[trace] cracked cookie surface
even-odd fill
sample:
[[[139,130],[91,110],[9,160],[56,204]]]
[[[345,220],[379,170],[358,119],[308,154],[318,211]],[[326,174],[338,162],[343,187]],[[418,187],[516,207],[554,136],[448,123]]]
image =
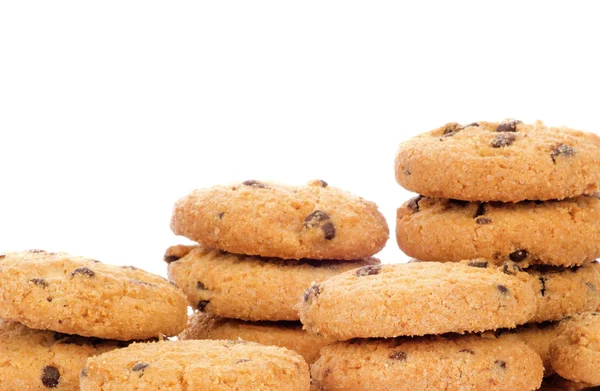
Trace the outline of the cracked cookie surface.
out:
[[[539,121],[529,125],[512,119],[501,122],[479,122],[463,126],[456,123],[451,123],[403,142],[398,149],[395,166],[397,183],[407,189],[426,196],[473,201],[497,201],[514,202],[526,200],[542,200],[561,199],[598,192],[600,185],[600,137],[594,134],[562,127],[548,127]]]
[[[163,278],[133,267],[107,265],[94,260],[62,253],[52,253],[39,250],[6,254],[0,259],[0,317],[17,321],[34,328],[84,336],[121,340],[145,339],[168,335],[176,335],[185,328],[187,317],[187,303],[181,290]]]
[[[171,222],[171,228],[175,234],[184,236],[205,246],[234,253],[291,259],[330,259],[349,260],[370,257],[382,249],[389,237],[389,229],[385,220],[375,204],[336,188],[328,186],[325,181],[314,181],[305,186],[293,187],[274,183],[251,180],[229,186],[218,186],[194,191],[180,200],[175,205]]]
[[[319,282],[349,270],[368,265],[376,265],[380,262],[374,258],[352,261],[333,261],[287,260],[240,255],[207,249],[200,246],[175,246],[168,249],[165,255],[165,260],[168,264],[168,274],[170,279],[184,291],[191,306],[201,311],[227,318],[234,318],[253,321],[263,321],[300,320],[296,307],[301,300],[304,293],[314,282]]]
[[[209,391],[219,391],[223,390],[240,391],[260,390],[265,391],[309,391],[310,379],[308,366],[301,356],[284,348],[258,345],[250,342],[204,340],[202,341],[169,341],[141,344],[133,344],[126,348],[88,359],[87,364],[81,375],[81,391],[175,390],[182,391],[202,390]]]

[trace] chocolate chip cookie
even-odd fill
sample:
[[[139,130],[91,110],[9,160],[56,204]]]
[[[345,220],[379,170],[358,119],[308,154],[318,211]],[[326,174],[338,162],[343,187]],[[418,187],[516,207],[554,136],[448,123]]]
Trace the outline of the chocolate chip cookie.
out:
[[[286,349],[240,341],[222,341],[204,340],[202,341],[169,341],[141,344],[133,344],[126,348],[110,352],[88,359],[87,364],[81,373],[81,391],[162,390],[196,390],[215,391],[219,390],[308,391],[310,386],[309,367],[300,355]]]
[[[527,124],[514,120],[506,120],[502,122],[478,122],[465,125],[450,123],[432,131],[415,137],[401,144],[396,157],[395,169],[397,182],[407,189],[426,196],[473,201],[493,201],[516,202],[526,200],[540,200],[563,199],[597,192],[600,187],[600,139],[597,135],[563,127],[548,127],[539,121],[532,124]]]
[[[541,264],[565,266],[580,265],[591,262],[600,256],[600,199],[596,194],[558,201],[507,203],[494,202],[476,203],[418,196],[405,203],[397,212],[397,224],[396,235],[399,246],[408,255],[422,260],[442,262],[482,258],[501,264],[507,261],[517,262],[522,268],[532,264]]]
[[[250,180],[229,186],[219,186],[195,191],[178,201],[175,205],[171,222],[171,228],[175,234],[184,236],[208,248],[214,248],[234,253],[291,259],[301,258],[350,260],[369,257],[381,250],[387,241],[389,234],[387,223],[375,204],[336,188],[328,186],[325,181],[314,181],[305,186],[293,187],[267,182]]]
[[[88,358],[127,345],[123,342],[87,338],[48,331],[33,330],[19,323],[6,320],[0,320],[0,390],[18,390],[39,391],[53,389],[60,391],[79,391],[79,375]]]
[[[185,292],[191,305],[198,310],[223,317],[255,321],[265,320],[269,321],[300,320],[296,307],[306,290],[314,282],[319,282],[348,270],[369,265],[374,266],[380,263],[374,258],[352,261],[333,261],[287,260],[239,255],[216,250],[210,250],[201,246],[195,247],[176,246],[167,250],[164,258],[168,265],[169,278]]]
[[[166,335],[176,335],[185,328],[187,319],[187,305],[185,297],[181,290],[160,277],[133,267],[122,267],[103,264],[98,261],[74,256],[64,253],[52,253],[36,250],[28,252],[7,253],[0,260],[0,317],[21,322],[29,327],[85,336],[121,340],[146,339]]]
[[[339,340],[380,337],[413,336],[454,332],[460,333],[509,328],[528,322],[536,311],[536,293],[530,276],[526,273],[515,271],[509,274],[496,269],[475,267],[459,263],[433,263],[421,262],[404,264],[367,266],[338,275],[311,286],[305,293],[300,308],[301,321],[307,331]]]
[[[210,339],[225,340],[241,340],[259,343],[263,345],[283,347],[298,352],[310,365],[318,359],[321,348],[333,342],[329,339],[308,333],[302,329],[302,325],[298,322],[250,322],[216,317],[202,312],[198,312],[190,317],[187,328],[179,336],[180,340]]]
[[[395,390],[399,391],[432,390],[458,391],[467,390],[510,391],[518,390],[529,391],[537,390],[542,381],[543,369],[540,357],[522,342],[498,340],[492,337],[467,336],[463,337],[440,337],[405,339],[371,340],[357,340],[332,344],[322,349],[321,357],[311,368],[312,377],[316,390],[329,391],[384,391]]]

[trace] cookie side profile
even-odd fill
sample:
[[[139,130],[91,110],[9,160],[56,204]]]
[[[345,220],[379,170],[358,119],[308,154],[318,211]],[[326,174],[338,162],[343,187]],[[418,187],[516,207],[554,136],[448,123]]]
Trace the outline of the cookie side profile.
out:
[[[329,339],[308,333],[302,329],[302,325],[298,322],[250,322],[216,317],[202,312],[198,312],[190,317],[187,328],[179,336],[179,340],[201,340],[205,339],[216,340],[240,340],[259,343],[268,346],[277,346],[298,352],[310,365],[318,359],[321,348],[333,342]]]
[[[88,359],[87,364],[81,374],[81,391],[185,390],[201,390],[210,391],[225,390],[240,391],[251,390],[274,391],[284,390],[295,391],[309,391],[310,379],[307,363],[299,355],[286,349],[239,341],[205,341],[167,341],[144,344],[133,344],[126,348]]]
[[[600,362],[600,313],[594,312],[590,312],[573,316],[562,321],[559,326],[560,332],[559,336],[551,343],[550,350],[553,367],[560,376],[569,380],[583,383],[595,386],[600,386],[600,371],[598,371],[598,365]]]
[[[223,317],[255,321],[265,320],[269,321],[300,320],[296,307],[306,290],[314,282],[319,282],[346,271],[368,265],[376,265],[380,262],[373,258],[355,261],[334,261],[286,260],[239,255],[215,250],[211,250],[198,246],[181,258],[176,259],[175,251],[182,255],[180,246],[166,251],[165,260],[169,262],[168,269],[169,278],[185,292],[191,305],[198,310]]]
[[[523,267],[533,264],[541,264],[561,266],[578,266],[591,262],[600,256],[600,198],[595,195],[557,201],[508,203],[474,203],[418,196],[410,200],[397,210],[396,238],[399,246],[407,255],[426,261],[442,262],[481,258],[500,264],[511,260]]]
[[[475,336],[463,337],[438,337],[407,339],[371,340],[358,340],[337,343],[323,348],[321,357],[311,368],[312,377],[316,390],[339,391],[439,390],[450,391],[470,390],[511,391],[517,390],[530,391],[537,390],[542,381],[543,367],[539,356],[522,342],[508,342],[491,338]]]
[[[194,191],[177,202],[174,207],[171,225],[174,234],[184,236],[208,248],[214,248],[234,253],[291,259],[327,259],[350,260],[370,257],[382,249],[389,237],[389,229],[385,220],[375,204],[333,187],[329,187],[324,181],[313,181],[306,186],[294,187],[252,180],[229,186],[218,186]]]
[[[34,330],[16,322],[0,320],[0,390],[9,390],[45,391],[49,389],[54,389],[58,391],[79,391],[79,375],[89,357],[104,353],[117,348],[126,346],[125,342],[120,342],[75,336],[46,331]]]
[[[62,253],[50,253],[37,250],[29,252],[7,253],[0,261],[0,317],[21,322],[29,327],[85,336],[121,340],[145,339],[168,335],[176,335],[184,329],[187,321],[187,302],[181,290],[160,277],[133,267],[122,267],[103,264],[97,261]]]
[[[516,202],[526,200],[544,200],[569,198],[597,192],[600,186],[600,139],[597,135],[563,127],[548,127],[539,121],[529,125],[512,119],[501,122],[479,122],[463,126],[456,123],[451,123],[403,142],[398,149],[395,165],[396,180],[400,185],[409,190],[426,196],[471,201],[493,201]]]
[[[420,263],[368,266],[344,273],[312,286],[306,292],[300,307],[301,321],[307,331],[339,340],[358,338],[413,336],[432,334],[475,332],[503,328],[511,328],[529,321],[536,310],[535,293],[530,275],[520,272],[506,274],[496,269],[483,268],[456,263]]]

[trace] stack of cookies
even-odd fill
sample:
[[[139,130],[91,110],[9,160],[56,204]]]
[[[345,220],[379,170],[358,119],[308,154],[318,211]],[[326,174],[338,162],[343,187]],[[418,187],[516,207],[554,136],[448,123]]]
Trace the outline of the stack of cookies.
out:
[[[176,335],[186,326],[186,299],[181,291],[164,279],[133,267],[120,267],[103,264],[95,260],[72,256],[65,253],[51,253],[39,250],[0,254],[0,390],[43,390],[52,389],[74,391],[80,389],[80,374],[85,378],[86,372],[82,371],[88,358],[129,345],[133,340],[146,340]]]
[[[190,304],[196,311],[191,317],[187,328],[180,336],[181,340],[200,339],[244,340],[283,347],[299,352],[309,364],[316,360],[322,347],[333,342],[331,338],[307,333],[300,324],[297,306],[304,293],[311,285],[350,270],[362,267],[378,267],[379,261],[371,257],[385,245],[389,235],[388,226],[375,204],[330,186],[322,180],[312,181],[307,186],[293,187],[272,183],[250,180],[238,184],[195,190],[175,204],[171,225],[173,232],[197,242],[197,246],[175,246],[168,249],[164,258],[168,265],[169,278],[184,291]]]
[[[553,347],[550,343],[566,342],[571,329],[600,327],[586,325],[595,315],[589,313],[559,324],[561,319],[589,311],[596,311],[600,306],[600,265],[594,260],[600,256],[600,198],[597,193],[600,185],[600,138],[596,135],[566,128],[547,127],[539,121],[530,125],[514,120],[506,120],[500,123],[480,122],[464,126],[452,123],[407,141],[400,146],[396,160],[396,179],[404,188],[421,194],[403,205],[397,212],[397,242],[405,253],[422,261],[437,262],[455,262],[479,259],[468,263],[477,267],[497,267],[506,272],[525,271],[535,289],[535,312],[528,322],[542,323],[503,333],[508,334],[507,338],[524,340],[543,357],[547,376],[555,372],[569,380],[600,386],[596,371],[587,370],[598,357],[598,346],[589,349],[597,355],[567,354],[570,348]]]

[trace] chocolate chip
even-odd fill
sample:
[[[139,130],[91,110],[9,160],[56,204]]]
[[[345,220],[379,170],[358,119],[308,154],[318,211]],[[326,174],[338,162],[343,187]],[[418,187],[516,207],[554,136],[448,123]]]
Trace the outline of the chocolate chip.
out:
[[[406,361],[407,359],[407,353],[401,351],[399,352],[395,352],[391,354],[390,354],[389,358],[393,360],[400,361]]]
[[[313,228],[320,227],[323,232],[325,240],[332,240],[336,234],[336,230],[334,225],[330,220],[330,216],[326,213],[320,210],[316,210],[306,217],[304,221],[304,226],[308,228]]]
[[[486,214],[486,207],[484,203],[479,203],[473,218],[476,218],[482,216]]]
[[[317,182],[322,186],[320,187],[326,188],[328,187],[328,183],[326,181],[322,180],[317,180]]]
[[[29,281],[31,282],[38,286],[45,288],[48,287],[49,284],[48,283],[45,279],[41,278],[34,278]]]
[[[514,134],[510,133],[500,133],[495,136],[490,145],[494,148],[500,148],[510,146],[516,140],[516,136]]]
[[[478,122],[475,122],[471,123],[465,126],[465,128],[470,127],[480,127],[480,124]]]
[[[575,154],[575,151],[573,147],[567,145],[561,144],[556,147],[552,150],[551,157],[553,162],[556,163],[556,158],[560,156],[571,157]]]
[[[417,195],[419,196],[414,197],[408,201],[407,206],[410,209],[415,213],[419,212],[420,210],[419,202],[424,198],[422,195]]]
[[[52,302],[53,300],[53,298],[51,297],[47,297],[47,299],[45,299],[49,302]]]
[[[197,282],[197,289],[200,290],[205,290],[207,289],[205,285],[202,282],[198,281]]]
[[[465,128],[463,126],[457,123],[449,123],[444,126],[443,132],[443,136],[446,137],[451,137],[460,131]]]
[[[524,270],[517,265],[513,263],[511,263],[505,262],[502,268],[502,272],[508,275],[516,275],[519,271],[520,273]]]
[[[517,124],[522,123],[522,121],[514,120],[507,120],[499,124],[496,130],[498,132],[516,132],[516,130]]]
[[[489,218],[483,217],[479,217],[475,219],[476,223],[477,224],[482,225],[486,225],[491,223],[493,221]]]
[[[412,174],[409,168],[408,168],[404,170],[403,173],[408,176],[410,176]]]
[[[484,261],[473,261],[468,263],[468,266],[479,268],[487,268],[488,266],[488,262]]]
[[[528,258],[529,253],[525,250],[517,250],[509,255],[510,260],[514,262],[521,262]]]
[[[41,379],[43,385],[47,388],[55,388],[58,386],[60,379],[60,374],[57,368],[53,366],[47,366],[43,368]]]
[[[225,213],[226,212],[221,212],[217,214],[217,217],[221,220],[223,217]]]
[[[509,291],[508,287],[507,289],[504,285],[497,285],[497,289],[499,290],[501,294],[506,295],[507,295]]]
[[[176,261],[180,259],[180,257],[174,255],[164,256],[164,261],[169,264]]]
[[[145,370],[149,365],[149,364],[141,362],[136,364],[135,364],[132,369],[132,371],[137,372]]]
[[[254,180],[247,180],[242,183],[243,185],[253,187],[264,189],[268,188],[267,187],[266,185],[258,181]]]
[[[335,237],[336,233],[336,230],[333,224],[334,223],[329,222],[324,224],[321,228],[324,234],[324,238],[327,240],[331,240]]]
[[[90,269],[86,267],[81,267],[76,269],[71,272],[71,276],[73,276],[73,277],[79,274],[90,278],[95,276],[95,272]]]
[[[460,353],[467,353],[473,355],[476,353],[472,350],[468,349],[463,349],[458,352]]]
[[[210,302],[209,300],[204,300],[200,301],[197,307],[198,310],[202,312],[204,312],[204,311],[206,307]]]
[[[382,267],[379,265],[368,265],[370,266],[366,266],[359,268],[356,272],[357,277],[361,277],[380,274],[379,273]]]
[[[507,363],[505,361],[501,360],[496,360],[494,363],[496,366],[502,369],[506,369],[507,365]]]
[[[305,291],[303,298],[305,302],[309,302],[320,295],[321,293],[321,289],[319,285],[317,284],[313,284],[309,289]]]
[[[542,297],[544,297],[546,292],[546,283],[547,279],[543,277],[539,277],[538,279],[541,285],[540,294],[541,292]]]

